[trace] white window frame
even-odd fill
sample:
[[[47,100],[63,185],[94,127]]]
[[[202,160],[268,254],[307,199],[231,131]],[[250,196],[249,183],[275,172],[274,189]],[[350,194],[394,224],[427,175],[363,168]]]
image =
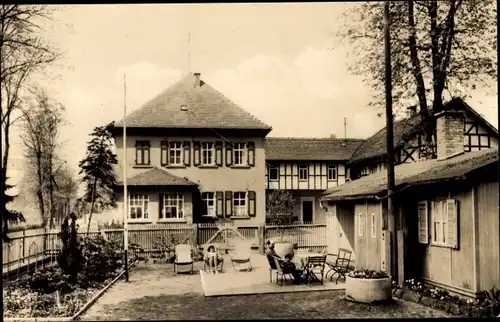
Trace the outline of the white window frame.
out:
[[[432,225],[433,229],[432,240],[432,244],[437,245],[448,246],[448,228],[447,230],[448,218],[446,200],[442,201],[435,201],[434,206],[432,210]]]
[[[331,164],[329,164],[327,168],[327,177],[328,181],[336,181],[338,176],[337,171],[337,165]],[[331,171],[332,169],[335,175],[332,178],[331,175]]]
[[[243,166],[247,165],[247,152],[248,154],[247,148],[247,144],[245,143],[237,142],[233,144],[232,158],[233,156],[233,165],[238,166]],[[241,163],[236,161],[241,160]],[[237,159],[237,155],[238,153],[239,157]],[[239,158],[241,155],[241,159]]]
[[[299,182],[300,181],[307,181],[309,178],[309,169],[308,165],[300,164],[298,167]],[[305,171],[305,175],[303,178],[302,174],[303,174],[301,170],[303,170]]]
[[[209,166],[215,165],[215,143],[213,142],[202,142],[201,145],[201,164],[204,165],[211,165]],[[205,162],[206,160],[204,159],[210,159],[209,162]],[[207,158],[205,158],[205,154],[207,154]]]
[[[215,192],[203,192],[202,195],[202,199],[205,203],[206,205],[207,213],[203,216],[212,217],[217,217],[216,210],[216,196]]]
[[[162,195],[163,201],[162,218],[159,220],[166,221],[173,221],[184,220],[184,195],[180,193],[174,193],[165,193]],[[176,217],[171,217],[167,218],[167,209],[174,208],[176,209]]]
[[[247,203],[248,193],[244,191],[236,191],[238,192],[233,192],[233,201],[232,205],[233,207],[232,216],[237,217],[244,217],[248,216],[248,208]],[[235,204],[238,203],[238,205]]]
[[[376,215],[375,213],[371,213],[371,236],[372,238],[376,238]]]
[[[269,165],[268,168],[268,175],[269,181],[278,181],[279,179],[279,166],[271,165]],[[276,176],[275,178],[271,176],[271,169],[276,170]]]
[[[128,197],[128,205],[129,203],[128,212],[128,221],[134,221],[149,220],[149,195],[144,193],[130,193]],[[135,218],[132,218],[133,209],[141,209],[141,217],[139,218],[135,215]],[[133,213],[136,214],[138,212],[136,211]]]
[[[179,166],[183,165],[183,146],[182,142],[174,141],[170,142],[168,142],[168,165]],[[173,162],[176,161],[177,157],[179,158],[179,162]],[[172,153],[178,153],[178,155],[172,155]]]

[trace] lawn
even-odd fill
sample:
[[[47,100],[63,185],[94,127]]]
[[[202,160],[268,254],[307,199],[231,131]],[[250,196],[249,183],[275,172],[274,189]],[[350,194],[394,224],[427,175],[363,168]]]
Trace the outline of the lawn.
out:
[[[150,320],[191,319],[195,320],[206,319],[290,319],[313,318],[321,319],[328,318],[400,318],[423,317],[447,317],[446,313],[438,311],[413,303],[401,301],[395,301],[381,305],[368,305],[350,302],[342,298],[344,291],[333,291],[311,292],[212,297],[204,297],[201,289],[199,274],[174,276],[172,266],[162,265],[151,265],[134,268],[131,272],[131,280],[128,284],[121,281],[109,290],[81,319],[88,320]]]

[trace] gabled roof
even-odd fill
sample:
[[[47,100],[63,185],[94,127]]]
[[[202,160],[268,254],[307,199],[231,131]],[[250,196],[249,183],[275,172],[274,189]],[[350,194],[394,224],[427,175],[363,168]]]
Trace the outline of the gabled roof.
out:
[[[195,77],[192,73],[185,77],[127,116],[127,128],[193,128],[202,129],[206,128],[221,129],[251,129],[266,130],[270,131],[271,127],[267,125],[237,105],[206,83],[200,80],[200,85],[195,86]],[[121,120],[114,125],[117,127],[123,127],[123,120]],[[181,110],[181,105],[186,105],[187,110]]]
[[[386,155],[386,129],[385,127],[364,141],[354,153],[352,157],[349,161],[354,162],[375,157],[381,157]],[[393,127],[394,130],[393,135],[394,148],[403,144],[405,139],[406,139],[419,131],[422,120],[420,115],[415,115],[415,116],[394,122]],[[467,104],[460,98],[454,98],[445,104],[444,109],[463,110],[477,118],[486,128],[490,133],[498,134],[498,130],[494,127],[483,117]]]
[[[266,160],[321,160],[342,161],[349,160],[353,153],[364,140],[360,139],[353,139],[315,138],[297,138],[287,137],[289,138],[268,137],[265,141]]]
[[[138,174],[127,180],[127,186],[195,186],[198,185],[184,178],[179,177],[159,168],[154,167],[146,171]],[[119,185],[123,185],[122,181]]]
[[[491,148],[489,149],[464,153],[455,157],[441,160],[435,159],[419,162],[415,162],[402,164],[395,167],[395,175],[396,187],[402,187],[406,185],[416,185],[465,176],[468,173],[498,161],[498,148]],[[346,183],[337,187],[331,188],[326,190],[323,195],[322,200],[337,200],[360,199],[371,198],[387,190],[387,175],[386,171],[381,171]]]

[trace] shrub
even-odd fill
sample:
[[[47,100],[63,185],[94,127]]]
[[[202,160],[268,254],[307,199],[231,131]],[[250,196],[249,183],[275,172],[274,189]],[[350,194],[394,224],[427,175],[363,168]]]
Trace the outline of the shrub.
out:
[[[76,283],[78,272],[81,270],[84,259],[83,260],[82,252],[77,235],[76,220],[76,215],[72,212],[68,218],[67,216],[61,225],[61,231],[59,236],[63,244],[62,250],[60,252],[57,259],[59,265],[67,276],[68,274],[72,283]]]
[[[359,269],[349,272],[348,276],[352,278],[371,279],[380,279],[389,277],[390,276],[386,273],[382,271],[371,270],[367,269]]]
[[[123,252],[121,244],[116,242],[106,241],[100,234],[95,236],[89,237],[86,243],[86,250],[84,256],[84,261],[85,263],[82,271],[81,278],[85,280],[97,282],[102,282],[112,275],[119,269],[123,267]],[[86,287],[89,285],[82,285]]]

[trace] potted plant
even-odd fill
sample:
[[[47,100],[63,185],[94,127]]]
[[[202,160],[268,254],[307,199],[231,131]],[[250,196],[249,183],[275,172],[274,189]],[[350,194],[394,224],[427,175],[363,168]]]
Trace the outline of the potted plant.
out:
[[[386,272],[366,269],[356,269],[356,270],[349,272],[346,277],[346,298],[357,302],[368,303],[383,301],[386,301],[392,298],[391,287],[392,283],[391,278]]]
[[[274,239],[276,254],[283,258],[284,258],[286,254],[290,254],[293,259],[294,253],[294,249],[297,249],[297,243],[294,243],[284,238],[284,235],[286,226],[291,224],[297,220],[297,217],[293,215],[293,212],[295,204],[295,199],[294,199],[291,191],[281,190],[275,190],[267,195],[266,207],[267,215],[267,222],[273,225],[277,226],[278,238]]]

